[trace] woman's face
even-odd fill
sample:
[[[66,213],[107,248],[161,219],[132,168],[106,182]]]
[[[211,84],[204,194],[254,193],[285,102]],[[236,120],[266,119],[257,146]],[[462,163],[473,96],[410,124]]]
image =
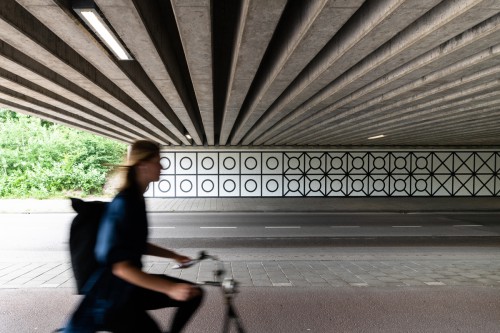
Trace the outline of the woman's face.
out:
[[[159,181],[160,174],[161,172],[162,166],[160,162],[160,156],[158,155],[146,161],[141,162],[141,172],[145,179],[149,182]]]

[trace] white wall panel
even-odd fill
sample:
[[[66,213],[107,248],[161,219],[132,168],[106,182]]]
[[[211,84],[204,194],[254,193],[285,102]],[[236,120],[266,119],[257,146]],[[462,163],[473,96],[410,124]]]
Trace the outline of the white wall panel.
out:
[[[197,157],[198,173],[198,174],[217,175],[219,172],[219,162],[218,153],[199,153]]]
[[[200,175],[197,177],[198,195],[200,197],[217,197],[219,192],[219,187],[218,178],[220,178],[216,175]]]
[[[262,194],[261,185],[262,183],[261,176],[249,175],[242,175],[241,178],[241,196],[246,197],[260,197]]]
[[[175,176],[171,175],[170,176],[166,175],[161,175],[159,181],[155,183],[154,190],[154,196],[157,197],[175,197]]]
[[[281,153],[262,153],[262,173],[265,174],[277,174],[281,175],[283,172],[283,154]]]
[[[240,195],[240,176],[236,175],[220,175],[219,178],[219,196],[222,197],[239,197]]]
[[[177,153],[176,155],[175,162],[176,168],[175,166],[175,171],[176,175],[196,175],[197,171],[197,154],[195,153]]]

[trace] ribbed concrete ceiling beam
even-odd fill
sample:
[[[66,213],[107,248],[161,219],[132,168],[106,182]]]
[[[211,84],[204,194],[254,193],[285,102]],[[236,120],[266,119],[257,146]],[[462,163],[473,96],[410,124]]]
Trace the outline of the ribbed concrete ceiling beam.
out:
[[[158,100],[158,96],[154,96],[155,90],[149,88],[153,85],[148,85],[149,79],[142,75],[140,75],[141,71],[134,71],[134,77],[124,71],[116,62],[114,56],[96,42],[95,38],[73,17],[66,12],[71,9],[60,7],[55,0],[49,5],[40,5],[34,4],[29,0],[18,0],[28,11],[68,45],[74,49],[100,72],[118,86],[147,112],[163,125],[171,133],[177,138],[171,143],[175,143],[179,140],[186,144],[190,143],[184,136],[184,130],[182,125],[177,117],[170,108],[166,105],[159,106],[162,102],[165,103],[163,99]],[[126,67],[128,62],[124,62],[121,66]],[[156,103],[151,99],[156,97]]]
[[[77,124],[70,120],[64,120],[56,115],[52,116],[42,113],[38,109],[34,109],[22,106],[15,103],[10,100],[11,99],[7,100],[0,98],[0,104],[6,107],[15,112],[16,112],[32,116],[52,122],[77,129],[89,132],[100,136],[107,137],[114,140],[124,142],[128,142],[130,143],[134,141],[134,139],[122,134],[117,135],[117,134],[99,130],[90,127],[85,124]]]
[[[496,132],[496,135],[500,134],[498,127],[491,125],[491,120],[486,119],[478,121],[470,120],[466,122],[456,123],[457,126],[463,126],[463,134],[461,137],[457,137],[455,130],[451,130],[445,129],[441,131],[435,129],[433,130],[418,132],[414,134],[408,134],[417,144],[431,143],[430,138],[436,137],[446,145],[459,145],[464,146],[471,145],[471,140],[475,140],[476,144],[479,142],[485,143],[491,140],[491,136]],[[400,136],[397,138],[388,138],[385,143],[392,146],[404,144],[405,138]],[[355,144],[367,144],[366,140],[364,141],[360,140]],[[483,136],[480,134],[484,132]]]
[[[179,139],[159,120],[165,117],[158,114],[158,119],[154,114],[159,111],[155,106],[153,112],[142,107],[139,103],[144,102],[146,106],[151,106],[149,101],[143,100],[144,96],[128,78],[124,77],[120,70],[115,71],[116,65],[111,62],[107,53],[79,23],[76,19],[70,17],[57,4],[27,7],[45,24],[39,24],[27,10],[11,0],[2,0],[2,14],[10,16],[10,22],[16,24],[23,23],[15,29],[4,21],[0,21],[0,30],[5,34],[0,37],[19,50],[27,54],[31,54],[37,61],[90,90],[95,95],[117,108],[126,112],[135,119],[145,121],[155,125],[150,128],[163,138],[162,143],[179,144]],[[78,50],[84,53],[89,52],[88,57],[98,65],[98,68],[74,51]],[[126,94],[125,90],[135,91],[139,96],[135,99]],[[111,74],[108,78],[103,73]],[[98,70],[99,66],[105,73]],[[25,36],[19,36],[20,32]],[[96,57],[99,53],[102,57]]]
[[[232,54],[231,66],[229,76],[228,90],[226,94],[219,140],[219,145],[226,145],[236,120],[239,114],[252,82],[251,78],[254,78],[259,67],[260,62],[263,57],[278,22],[285,7],[286,0],[271,1],[265,0],[243,0],[237,27],[237,33]],[[260,10],[266,6],[266,13],[263,15]]]
[[[328,142],[332,140],[345,140],[346,138],[353,139],[359,137],[367,137],[384,133],[381,132],[389,133],[392,128],[396,126],[407,126],[414,119],[421,117],[427,117],[433,115],[440,117],[448,116],[451,121],[455,115],[468,110],[469,106],[485,102],[496,101],[498,98],[497,88],[498,82],[493,82],[487,91],[480,90],[476,93],[470,90],[462,94],[460,99],[449,98],[446,102],[442,100],[433,107],[419,107],[417,106],[405,109],[404,112],[399,110],[388,114],[383,117],[384,119],[375,123],[353,124],[346,126],[339,126],[338,131],[333,132],[326,130],[316,135],[311,135],[309,140],[323,142]],[[354,128],[358,128],[358,133],[350,135],[346,134]],[[304,142],[299,139],[298,142]],[[306,143],[309,139],[305,139]]]
[[[466,96],[474,96],[475,93],[479,97],[484,96],[485,92],[490,90],[495,87],[499,71],[499,65],[490,69],[484,70],[482,74],[486,76],[494,76],[485,82],[481,81],[474,83],[476,75],[472,75],[472,78],[466,78],[460,79],[448,85],[447,89],[454,88],[458,88],[444,94],[438,94],[443,97],[422,99],[429,95],[432,90],[410,97],[405,100],[384,103],[387,104],[374,110],[369,109],[362,115],[350,117],[341,122],[337,122],[338,129],[335,133],[340,134],[354,128],[367,128],[373,124],[369,117],[370,113],[378,112],[379,123],[387,118],[405,120],[404,116],[408,114],[416,114],[416,112],[432,112],[436,106],[451,103],[456,100],[460,101],[465,99]],[[315,131],[308,134],[303,133],[302,139],[311,138],[320,138],[324,132],[328,136],[329,131],[318,127]],[[443,91],[439,87],[434,90],[435,93]],[[473,85],[469,85],[472,81]]]
[[[398,66],[407,61],[415,57],[414,45],[419,44],[418,48],[424,51],[427,45],[434,47],[436,44],[434,35],[436,31],[447,28],[447,25],[456,20],[465,13],[469,14],[481,0],[470,0],[466,1],[445,1],[435,7],[417,20],[388,42],[322,89],[293,112],[292,118],[297,117],[305,113],[316,113],[311,109],[317,106],[321,109],[326,105],[319,104],[330,97],[330,102],[338,99],[342,97],[341,91],[351,85],[358,85],[349,89],[354,90],[361,88],[372,76],[375,79],[381,75],[377,74],[370,76],[370,72],[393,67],[393,66],[386,63],[391,61]],[[437,34],[444,39],[438,42],[441,43],[447,40],[446,34]],[[289,109],[281,112],[286,114],[293,111]],[[281,123],[286,123],[289,121],[285,120]],[[276,123],[269,121],[270,125]],[[425,41],[427,37],[430,41]],[[484,16],[480,20],[484,20]]]
[[[500,18],[500,0],[275,0],[94,0],[99,7],[98,13],[124,43],[135,60],[120,62],[72,9],[73,0],[1,0],[0,5],[0,94],[1,105],[127,142],[140,138],[152,139],[163,145],[238,145],[339,147],[432,144],[438,146],[454,143],[500,144],[495,127],[500,117]],[[382,140],[366,140],[376,134],[386,134]]]
[[[500,130],[499,132],[498,129],[490,129],[492,130],[485,129],[483,134],[482,132],[476,128],[475,130],[469,131],[464,131],[464,135],[468,135],[468,139],[459,139],[456,135],[452,134],[444,136],[439,135],[439,140],[443,142],[445,145],[452,146],[477,146],[479,145],[483,147],[483,149],[489,146],[488,142],[494,141],[500,134]],[[416,143],[419,145],[427,145],[432,144],[432,140],[428,137],[424,138],[416,138]],[[476,125],[479,126],[479,124]]]
[[[48,117],[57,118],[69,124],[74,124],[78,126],[83,126],[96,132],[105,133],[108,135],[116,137],[120,137],[121,133],[109,129],[104,125],[89,122],[85,117],[76,115],[69,115],[62,110],[52,105],[48,104],[16,91],[11,90],[0,85],[0,99],[6,100],[17,105],[21,111],[24,108],[28,110],[32,109]],[[125,137],[129,138],[131,137],[125,133]]]
[[[308,30],[305,37],[301,41],[297,48],[274,81],[257,107],[263,115],[245,136],[241,143],[245,145],[252,143],[258,136],[264,134],[269,126],[268,122],[274,118],[273,112],[265,113],[276,99],[276,96],[280,96],[286,88],[307,65],[321,50],[327,43],[349,19],[362,4],[363,0],[345,2],[336,0],[330,0],[325,6],[314,22]]]
[[[335,132],[339,134],[344,133],[355,128],[359,129],[370,125],[373,114],[377,114],[377,118],[382,120],[386,117],[394,115],[398,118],[409,112],[415,112],[420,109],[431,108],[434,104],[443,102],[437,97],[450,95],[453,92],[462,94],[469,89],[475,89],[479,82],[490,81],[498,77],[500,70],[500,65],[479,71],[467,77],[460,78],[442,85],[438,85],[433,89],[423,89],[421,94],[417,91],[408,90],[409,97],[396,95],[391,98],[383,99],[379,98],[377,103],[371,103],[373,100],[360,106],[365,112],[358,114],[347,115],[348,112],[343,112],[341,117],[337,117],[336,122],[337,130]],[[306,132],[295,133],[286,139],[291,141],[295,138],[298,140],[319,139],[324,134],[329,135],[328,124],[318,123],[314,125]],[[451,97],[453,99],[456,95]],[[380,104],[377,108],[377,104]]]
[[[299,128],[307,127],[307,133],[317,133],[318,128],[334,123],[339,124],[346,118],[356,119],[356,122],[386,112],[391,108],[400,107],[412,101],[416,101],[428,96],[442,93],[455,86],[460,86],[470,81],[474,81],[496,73],[496,69],[484,69],[479,68],[483,64],[500,63],[500,43],[485,50],[477,53],[436,71],[420,77],[415,81],[404,84],[391,91],[386,92],[372,99],[354,106],[346,107],[349,103],[359,101],[366,92],[373,90],[372,85],[378,85],[377,81],[347,96],[321,111],[284,131],[267,142],[274,143],[286,137],[290,138],[298,132]],[[439,47],[428,54],[446,55],[448,50],[455,52],[456,48]],[[450,77],[457,74],[466,75],[465,77],[460,77],[450,82]],[[414,60],[414,65],[427,63],[427,61],[421,62],[420,57]],[[396,69],[395,73],[407,70],[406,65],[401,69]],[[500,21],[496,20],[496,32],[500,26]],[[372,108],[369,113],[358,114]],[[410,97],[405,97],[404,93],[411,93]],[[423,54],[422,58],[427,59],[427,54]],[[447,80],[441,84],[439,80]],[[382,104],[378,109],[374,106]],[[461,44],[449,43],[456,46]],[[435,88],[431,87],[435,81]],[[431,88],[423,89],[427,85]],[[380,79],[384,82],[385,76]],[[498,33],[496,38],[500,37]],[[475,73],[471,75],[466,73]]]
[[[108,119],[104,118],[97,113],[90,109],[87,109],[67,98],[52,92],[44,87],[34,83],[8,71],[3,68],[0,68],[0,86],[9,87],[9,89],[13,89],[17,92],[38,100],[48,105],[52,105],[56,109],[60,110],[61,114],[67,115],[70,120],[72,116],[77,118],[83,115],[85,115],[84,119],[93,123],[98,124],[105,128],[112,129],[117,133],[124,132],[130,132],[131,135],[137,139],[141,138],[141,135],[130,130],[125,126],[116,123]]]
[[[447,118],[446,111],[433,115],[422,120],[416,119],[403,125],[390,128],[388,134],[383,140],[388,142],[392,142],[396,140],[404,139],[405,134],[412,138],[416,135],[428,136],[440,133],[441,129],[444,131],[454,129],[455,133],[458,128],[462,134],[466,129],[468,124],[470,125],[472,121],[477,122],[486,119],[484,124],[491,124],[491,120],[499,115],[498,109],[500,102],[497,96],[497,100],[465,106],[460,108],[454,112],[454,117],[450,119]],[[370,141],[365,137],[352,138],[359,142],[372,142],[376,144],[377,140]],[[331,141],[346,141],[342,139],[331,139],[322,141],[325,144]]]
[[[379,133],[382,131],[389,133],[393,127],[402,126],[408,126],[412,119],[420,118],[434,114],[438,117],[443,117],[448,116],[449,121],[453,120],[453,116],[461,112],[465,112],[475,105],[484,102],[492,102],[496,103],[500,95],[500,78],[487,84],[483,84],[480,88],[472,89],[456,94],[452,97],[447,97],[431,103],[439,105],[432,107],[427,106],[407,108],[402,112],[396,112],[386,115],[383,120],[370,124],[355,126],[362,129],[362,133]],[[332,140],[344,141],[346,137],[341,133],[348,133],[349,127],[341,127],[338,132],[319,135],[314,139],[320,142],[328,142]],[[353,134],[348,137],[353,140],[357,138],[367,137],[366,134]]]
[[[173,0],[173,9],[175,14],[180,35],[195,92],[208,145],[214,145],[215,141],[214,122],[214,108],[212,67],[213,63],[211,42],[212,38],[211,9],[210,0],[194,0],[187,2],[180,0]]]
[[[195,125],[196,121],[195,117],[188,112],[156,48],[132,0],[117,0],[113,1],[105,0],[95,0],[99,8],[135,57],[170,107],[175,113],[195,142],[199,145],[203,145],[203,140],[200,128]],[[165,39],[169,37],[164,35]]]
[[[5,43],[0,43],[0,67],[17,75],[21,78],[46,89],[54,94],[69,100],[80,105],[83,112],[94,116],[100,119],[99,123],[114,126],[119,126],[125,131],[136,133],[137,137],[148,138],[155,140],[162,139],[155,136],[148,128],[103,102],[71,82],[56,73],[34,61],[30,58]]]
[[[380,38],[391,38],[390,31],[385,25],[390,24],[394,26],[401,25],[401,18],[395,14],[404,1],[398,0],[385,0],[373,2],[366,2],[355,14],[304,69],[276,100],[266,112],[269,116],[265,117],[259,125],[260,136],[268,127],[267,121],[274,120],[285,107],[293,109],[293,105],[288,105],[303,93],[308,93],[308,89],[319,89],[318,85],[326,85],[323,81],[329,82],[353,65],[378,47],[367,37],[371,34]],[[405,19],[411,16],[407,15]],[[349,53],[350,57],[346,58]]]
[[[249,92],[247,99],[240,112],[239,118],[232,133],[231,144],[235,145],[239,144],[243,137],[251,128],[267,108],[266,106],[258,107],[273,83],[284,67],[291,56],[295,53],[297,48],[326,4],[328,0],[313,0],[304,2],[289,2],[283,14],[283,17],[274,34],[274,36],[265,54],[260,68]]]
[[[447,135],[455,135],[458,128],[463,135],[473,129],[479,131],[483,130],[487,127],[498,128],[498,126],[494,120],[500,115],[499,107],[500,105],[500,99],[495,102],[487,103],[491,106],[480,109],[473,106],[463,110],[452,119],[447,119],[442,116],[416,122],[409,124],[410,126],[403,127],[396,129],[392,129],[390,133],[385,139],[391,143],[404,141],[408,137],[415,138],[420,137],[427,138],[440,136],[441,133],[447,133]],[[365,138],[361,138],[357,141],[360,143],[364,142],[366,144],[368,140]],[[375,143],[377,140],[371,141]]]
[[[242,142],[244,144],[250,144],[257,138],[262,135],[281,117],[278,113],[277,105],[283,98],[276,100],[276,96],[280,96],[287,87],[289,87],[297,76],[320,51],[324,47],[332,44],[331,40],[336,39],[335,43],[340,42],[341,36],[347,29],[340,30],[357,10],[362,5],[363,1],[351,1],[347,3],[333,0],[327,3],[309,30],[301,43],[271,87],[268,92],[259,105],[259,113],[263,115],[245,136]],[[357,50],[354,57],[358,57],[363,53]]]
[[[484,44],[489,46],[500,42],[500,15],[496,15],[488,20],[410,61],[350,94],[342,97],[336,96],[327,98],[324,104],[320,103],[312,110],[306,106],[312,105],[311,100],[308,101],[255,141],[255,144],[262,144],[281,131],[277,137],[282,137],[291,132],[296,132],[296,127],[306,127],[310,124],[319,123],[327,119],[331,122],[337,120],[337,110],[343,107],[349,107],[349,111],[339,116],[343,117],[355,113],[359,108],[348,105],[352,103],[362,104],[368,94],[373,93],[383,94],[384,99],[391,93],[408,90],[409,85],[403,81],[415,78],[425,78],[414,82],[435,80],[440,76],[430,72],[435,68],[441,68],[442,64],[436,65],[437,62],[451,63],[455,61],[448,58],[458,56],[462,59],[468,57],[471,52],[476,53]],[[473,55],[470,59],[460,61],[459,65],[448,66],[446,70],[464,71],[486,55],[485,54]],[[329,86],[330,91],[340,91],[342,87],[352,82],[352,78],[348,75],[349,71]],[[394,85],[399,88],[389,92],[381,89],[397,80],[402,81]],[[441,70],[439,75],[444,75],[447,71]],[[324,108],[316,113],[316,108]],[[268,142],[273,144],[273,139]],[[486,43],[482,40],[487,38]]]

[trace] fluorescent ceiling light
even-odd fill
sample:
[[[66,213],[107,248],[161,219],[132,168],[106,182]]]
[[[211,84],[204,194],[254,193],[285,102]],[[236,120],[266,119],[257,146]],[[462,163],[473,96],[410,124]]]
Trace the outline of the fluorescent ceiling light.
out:
[[[382,134],[382,135],[373,136],[368,138],[368,140],[370,140],[382,138],[386,136]]]
[[[75,11],[113,53],[119,60],[130,60],[134,59],[130,55],[125,48],[107,25],[103,19],[99,14],[96,9],[92,8],[74,8]]]
[[[185,135],[187,139],[191,140],[193,138],[188,134]]]

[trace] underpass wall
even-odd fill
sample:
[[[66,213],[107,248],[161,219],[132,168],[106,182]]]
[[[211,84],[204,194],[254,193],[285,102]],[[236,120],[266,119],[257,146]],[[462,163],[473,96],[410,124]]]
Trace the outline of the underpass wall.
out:
[[[483,150],[440,151],[396,151],[370,150],[364,151],[320,150],[209,150],[176,150],[162,150],[161,155],[162,170],[160,180],[150,185],[146,193],[147,197],[342,197],[385,196],[400,197],[423,196],[500,196],[500,152]]]

